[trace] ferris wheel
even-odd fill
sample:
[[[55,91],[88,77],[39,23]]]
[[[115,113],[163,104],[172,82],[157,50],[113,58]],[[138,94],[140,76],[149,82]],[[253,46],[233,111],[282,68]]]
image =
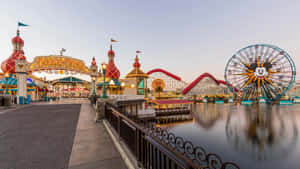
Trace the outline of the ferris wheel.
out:
[[[227,85],[232,92],[236,94],[244,100],[249,100],[260,99],[258,98],[263,97],[268,101],[276,100],[286,93],[292,86],[295,80],[296,72],[295,64],[287,52],[277,47],[272,45],[262,44],[256,44],[244,48],[235,53],[229,60],[226,66],[225,71],[225,78]]]

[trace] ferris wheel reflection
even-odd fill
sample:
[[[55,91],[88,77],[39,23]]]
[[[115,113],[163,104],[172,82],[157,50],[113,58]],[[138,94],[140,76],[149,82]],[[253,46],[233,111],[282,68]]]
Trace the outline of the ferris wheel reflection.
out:
[[[245,109],[243,113],[233,112],[228,114],[226,125],[226,134],[228,143],[232,145],[237,151],[248,154],[255,159],[260,161],[265,160],[272,160],[287,157],[293,150],[297,143],[298,137],[298,131],[295,120],[294,115],[288,108],[284,109],[278,107],[280,106],[262,105],[256,105],[256,107],[251,106],[241,107]]]

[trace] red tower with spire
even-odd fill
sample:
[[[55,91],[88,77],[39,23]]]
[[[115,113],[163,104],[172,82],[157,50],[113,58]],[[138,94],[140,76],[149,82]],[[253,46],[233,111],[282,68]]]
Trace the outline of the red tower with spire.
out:
[[[106,71],[105,76],[111,79],[119,79],[120,75],[120,71],[118,69],[115,65],[114,62],[114,58],[115,54],[113,50],[112,49],[112,44],[110,47],[110,51],[109,49],[108,54],[109,59]]]
[[[135,61],[133,65],[134,68],[140,68],[140,65],[139,60],[137,54],[135,60]]]
[[[16,59],[19,59],[26,60],[26,57],[24,56],[23,45],[24,47],[24,42],[20,36],[20,33],[18,29],[17,31],[17,35],[12,40],[13,47],[14,47],[12,55],[7,59],[2,62],[1,64],[1,68],[3,72],[3,73],[7,73],[11,74],[15,73],[15,67]]]
[[[95,66],[96,64],[95,57],[93,57],[91,64],[91,65]]]

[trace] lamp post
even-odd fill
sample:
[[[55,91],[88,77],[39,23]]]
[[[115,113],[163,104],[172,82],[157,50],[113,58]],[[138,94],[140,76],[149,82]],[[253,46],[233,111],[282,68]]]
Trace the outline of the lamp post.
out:
[[[95,83],[96,79],[95,77],[92,77],[93,83],[93,95],[96,95],[95,87]]]
[[[115,84],[113,80],[111,80],[109,84],[110,85],[111,93],[110,91],[111,95],[113,93],[112,90],[114,84]]]
[[[9,73],[5,73],[4,77],[5,75],[5,94],[9,94],[8,91],[8,83]]]
[[[101,65],[102,70],[103,74],[103,89],[102,98],[107,98],[107,96],[105,86],[105,76],[107,65],[104,61]]]
[[[125,86],[125,82],[122,82],[121,84],[121,88],[122,94],[124,94]]]

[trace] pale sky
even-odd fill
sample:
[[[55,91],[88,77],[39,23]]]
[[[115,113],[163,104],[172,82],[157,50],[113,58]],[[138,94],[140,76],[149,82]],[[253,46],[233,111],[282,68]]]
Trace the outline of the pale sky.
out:
[[[65,55],[81,59],[89,66],[94,55],[98,64],[108,60],[107,54],[111,37],[120,41],[113,46],[116,54],[115,62],[121,73],[121,77],[126,75],[132,68],[136,49],[143,52],[140,57],[142,68],[145,72],[155,68],[161,68],[179,76],[189,83],[205,71],[214,75],[219,79],[224,79],[224,71],[226,63],[235,52],[246,46],[258,43],[263,43],[275,45],[287,51],[293,59],[297,67],[300,63],[300,32],[300,1],[271,0],[267,1],[261,0],[225,0],[123,0],[35,0],[17,1],[13,0],[5,1],[1,0],[0,11],[0,62],[9,57],[12,52],[11,40],[16,34],[17,22],[20,21],[31,26],[21,28],[21,36],[25,42],[24,51],[28,61],[32,61],[35,56],[58,54],[61,48],[67,49]]]

